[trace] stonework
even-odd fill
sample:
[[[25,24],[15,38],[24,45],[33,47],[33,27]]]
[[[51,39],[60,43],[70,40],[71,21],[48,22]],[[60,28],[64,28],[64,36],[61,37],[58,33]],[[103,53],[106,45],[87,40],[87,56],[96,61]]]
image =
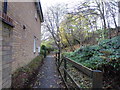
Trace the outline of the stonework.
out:
[[[38,16],[36,21],[35,14],[37,13],[37,9],[36,8],[35,3],[31,2],[11,2],[9,3],[8,4],[8,15],[11,16],[11,17],[14,21],[15,28],[14,26],[13,31],[13,42],[12,47],[13,45],[12,54],[13,52],[12,57],[13,62],[12,65],[12,69],[13,73],[17,68],[24,66],[24,65],[29,63],[32,59],[36,57],[38,54],[36,51],[35,55],[33,51],[34,47],[34,37],[36,37],[36,47],[39,47],[40,45],[40,33],[41,25],[39,17]]]
[[[2,33],[1,31],[2,35],[2,51],[1,49],[2,53],[2,88],[9,88],[11,85],[11,74],[12,68],[11,64],[12,58],[12,33],[13,31],[11,27],[4,23],[2,23],[2,31],[1,29]]]
[[[34,58],[38,55],[38,49],[40,45],[40,41],[41,27],[41,22],[39,16],[37,12],[37,10],[36,6],[34,2],[9,2],[8,4],[8,8],[7,15],[11,17],[12,18],[14,27],[10,27],[10,26],[4,23],[1,23],[0,25],[2,25],[0,29],[0,65],[0,80],[1,80],[0,84],[0,89],[3,88],[9,88],[11,85],[11,74],[17,69],[21,67],[26,65],[27,64]],[[37,52],[34,52],[35,51]]]

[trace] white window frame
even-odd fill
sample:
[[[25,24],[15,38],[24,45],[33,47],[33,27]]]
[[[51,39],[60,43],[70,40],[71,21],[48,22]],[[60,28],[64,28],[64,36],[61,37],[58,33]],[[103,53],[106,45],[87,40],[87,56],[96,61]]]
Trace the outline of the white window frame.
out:
[[[36,38],[34,36],[34,43],[33,52],[36,53]]]
[[[38,48],[38,53],[40,53],[40,45]]]

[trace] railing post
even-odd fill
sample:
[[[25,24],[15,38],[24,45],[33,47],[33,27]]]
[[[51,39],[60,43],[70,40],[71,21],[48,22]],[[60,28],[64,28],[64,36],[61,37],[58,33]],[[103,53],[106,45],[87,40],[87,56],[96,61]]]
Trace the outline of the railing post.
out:
[[[103,79],[102,81],[103,75],[102,71],[98,70],[93,70],[93,82],[92,80],[93,87],[92,85],[93,89],[93,90],[96,89],[102,89],[102,83]]]
[[[60,50],[58,53],[58,66],[60,63]]]
[[[56,54],[56,62],[58,63],[57,59],[58,59],[57,55],[57,51]]]
[[[64,61],[64,69],[65,69],[64,72],[64,78],[67,83],[67,81],[66,71],[65,70],[67,70],[67,63],[65,58]]]

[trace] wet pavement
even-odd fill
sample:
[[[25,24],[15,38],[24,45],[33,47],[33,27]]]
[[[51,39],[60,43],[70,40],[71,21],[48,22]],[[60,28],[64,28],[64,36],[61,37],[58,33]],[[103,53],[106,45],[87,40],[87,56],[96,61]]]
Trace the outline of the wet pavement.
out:
[[[55,63],[55,59],[53,55],[49,55],[44,59],[43,63],[44,62],[39,71],[38,76],[37,74],[37,79],[34,84],[33,87],[34,88],[64,88],[65,87],[62,81],[60,76],[59,75],[56,64]]]

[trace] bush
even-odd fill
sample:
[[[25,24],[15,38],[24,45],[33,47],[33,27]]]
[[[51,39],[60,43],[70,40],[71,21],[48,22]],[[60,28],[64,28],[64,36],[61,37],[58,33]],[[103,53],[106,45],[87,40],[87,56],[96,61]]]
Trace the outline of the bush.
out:
[[[41,54],[45,55],[43,56],[46,57],[46,55],[50,53],[50,52],[54,50],[52,47],[48,46],[48,47],[44,45],[42,45],[41,48],[40,54]]]
[[[118,68],[118,66],[120,67],[120,63],[114,63],[116,62],[120,62],[120,36],[116,36],[118,37],[115,37],[111,39],[107,39],[100,42],[99,43],[98,45],[88,46],[81,48],[75,51],[76,52],[64,53],[65,57],[66,56],[77,62],[82,64],[92,69],[97,69],[105,65],[110,65],[108,66],[116,68],[115,67],[117,68],[114,70],[118,71],[116,70],[120,70],[120,68]]]
[[[111,39],[108,39],[100,41],[98,45],[88,46],[81,48],[73,52],[67,53],[62,54],[65,56],[66,56],[72,60],[73,60],[89,68],[93,69],[97,69],[102,71],[103,73],[103,86],[106,90],[106,88],[111,89],[109,88],[114,89],[118,90],[118,89],[120,86],[120,36],[118,36]],[[118,87],[117,89],[115,88]]]

